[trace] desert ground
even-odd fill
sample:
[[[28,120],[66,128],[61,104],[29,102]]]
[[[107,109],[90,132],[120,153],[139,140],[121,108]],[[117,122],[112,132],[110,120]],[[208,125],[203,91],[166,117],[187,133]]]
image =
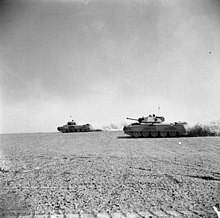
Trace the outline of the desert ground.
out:
[[[37,214],[58,214],[62,213],[71,214],[125,214],[129,212],[138,214],[142,217],[163,217],[163,213],[168,217],[217,217],[212,207],[220,201],[220,137],[192,137],[170,138],[131,138],[120,131],[105,131],[101,132],[79,133],[64,134],[60,133],[8,134],[0,135],[0,216],[6,216],[6,214],[27,213],[33,212]]]

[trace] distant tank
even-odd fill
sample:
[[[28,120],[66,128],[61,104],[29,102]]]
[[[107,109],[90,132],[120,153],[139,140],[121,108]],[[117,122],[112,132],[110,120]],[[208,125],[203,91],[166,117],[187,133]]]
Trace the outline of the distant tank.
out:
[[[149,115],[148,117],[143,117],[136,119],[131,118],[127,118],[127,119],[132,120],[139,121],[131,124],[123,127],[123,129],[124,133],[136,138],[141,137],[169,137],[167,136],[173,137],[186,135],[186,130],[184,125],[188,123],[184,122],[164,123],[165,119],[163,116],[157,116],[153,115]]]
[[[92,125],[88,124],[80,125],[76,124],[76,122],[72,120],[72,121],[67,122],[67,124],[59,127],[57,127],[57,130],[63,133],[79,132],[90,132],[103,131],[100,129],[95,129]]]

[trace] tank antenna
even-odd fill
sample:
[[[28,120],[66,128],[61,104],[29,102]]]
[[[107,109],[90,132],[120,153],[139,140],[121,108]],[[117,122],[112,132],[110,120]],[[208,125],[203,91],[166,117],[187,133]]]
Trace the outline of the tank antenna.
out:
[[[159,117],[160,106],[158,106],[158,115]]]

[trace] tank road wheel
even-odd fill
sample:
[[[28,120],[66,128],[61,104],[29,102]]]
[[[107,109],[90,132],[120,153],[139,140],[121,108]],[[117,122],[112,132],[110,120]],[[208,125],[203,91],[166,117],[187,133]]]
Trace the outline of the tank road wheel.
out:
[[[161,131],[160,134],[161,137],[166,137],[167,136],[167,132],[165,131]]]
[[[80,132],[80,129],[76,129],[76,132]]]
[[[157,137],[158,136],[158,132],[156,131],[152,131],[151,134],[152,137]]]
[[[134,131],[133,134],[134,137],[137,138],[141,136],[140,132],[136,131]]]
[[[142,131],[142,136],[145,137],[145,138],[149,136],[149,132],[145,130]]]
[[[175,137],[177,135],[176,131],[170,131],[169,134],[171,137]]]
[[[81,129],[81,132],[85,132],[85,129]]]

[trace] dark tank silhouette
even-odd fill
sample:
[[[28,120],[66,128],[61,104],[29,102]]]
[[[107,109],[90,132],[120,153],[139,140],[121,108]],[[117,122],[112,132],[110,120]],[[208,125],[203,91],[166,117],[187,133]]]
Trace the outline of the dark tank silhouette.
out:
[[[57,126],[57,130],[63,133],[82,132],[92,132],[103,131],[100,129],[95,129],[91,124],[87,124],[79,125],[74,121],[73,120],[68,122],[66,122],[68,123],[62,126],[58,127]]]
[[[166,120],[163,116],[158,116],[152,115],[147,116],[149,117],[141,117],[137,119],[129,118],[126,119],[132,120],[139,121],[125,126],[124,127],[123,129],[124,133],[136,138],[141,137],[168,137],[173,137],[186,135],[186,130],[185,126],[186,122],[162,123]]]

